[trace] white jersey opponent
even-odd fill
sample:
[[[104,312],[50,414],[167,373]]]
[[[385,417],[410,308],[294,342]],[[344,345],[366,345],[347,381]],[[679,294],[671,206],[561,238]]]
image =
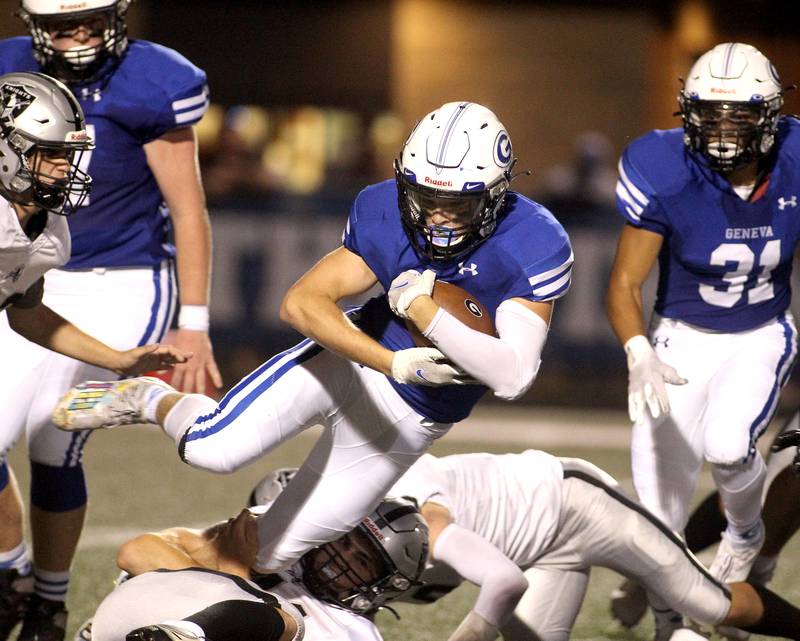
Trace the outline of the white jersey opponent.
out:
[[[38,236],[31,241],[21,227],[17,213],[8,201],[0,198],[0,309],[12,303],[12,297],[18,298],[36,284],[49,269],[63,265],[69,259],[71,246],[67,223],[65,217],[50,213],[38,215],[48,217],[44,228]]]
[[[483,453],[466,454],[437,458],[427,454],[420,458],[390,491],[389,496],[405,496],[414,498],[420,506],[429,501],[440,504],[447,508],[455,523],[478,534],[494,545],[518,566],[524,568],[532,564],[554,539],[561,514],[563,469],[559,459],[540,451],[529,450],[519,454],[495,455]]]
[[[715,581],[686,548],[681,539],[638,504],[622,493],[612,477],[593,465],[579,459],[556,458],[543,452],[530,450],[516,455],[466,454],[439,458],[423,455],[391,489],[393,495],[415,498],[421,506],[427,502],[443,505],[456,524],[481,536],[522,569],[528,586],[509,620],[502,625],[501,632],[505,641],[526,641],[534,637],[543,641],[567,641],[588,587],[591,567],[605,566],[643,583],[661,607],[669,607],[703,624],[718,624],[730,609],[730,594],[725,586]],[[422,584],[402,599],[419,603],[431,603],[458,585],[472,560],[465,558],[448,567],[447,563],[433,559],[422,576]]]
[[[265,590],[254,583],[238,577],[208,570],[194,568],[177,571],[160,570],[142,574],[126,581],[120,585],[105,598],[96,611],[92,626],[92,641],[125,641],[126,634],[136,628],[169,620],[182,619],[221,601],[242,600],[265,603],[270,606],[276,602],[292,604],[302,613],[306,639],[317,641],[383,641],[379,631],[369,620],[352,612],[323,603],[312,597],[299,585],[292,583],[280,583]]]

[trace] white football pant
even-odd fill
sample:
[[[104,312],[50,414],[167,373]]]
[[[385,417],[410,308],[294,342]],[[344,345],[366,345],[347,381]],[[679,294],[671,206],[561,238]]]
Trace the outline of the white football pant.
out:
[[[185,398],[167,415],[165,429],[179,440],[180,455],[189,464],[210,471],[227,473],[241,468],[307,428],[319,424],[326,429],[292,481],[259,522],[259,552],[256,568],[265,574],[287,568],[312,547],[336,539],[356,526],[382,499],[393,484],[451,425],[432,422],[408,407],[383,374],[340,357],[307,340],[273,358],[238,383],[218,404],[197,394]]]
[[[161,340],[169,327],[176,300],[175,280],[170,264],[166,262],[156,268],[78,270],[80,271],[52,270],[45,275],[44,303],[83,331],[116,349],[124,350]],[[0,314],[0,343],[3,347],[3,357],[0,361],[0,404],[5,410],[0,432],[0,456],[4,457],[24,429],[27,434],[30,459],[47,465],[71,467],[79,464],[82,447],[90,432],[69,433],[56,429],[50,421],[52,411],[62,395],[73,386],[86,380],[114,380],[117,374],[66,357],[31,343],[9,328],[5,314]]]
[[[653,419],[647,413],[644,422],[634,424],[631,447],[633,480],[641,502],[673,530],[682,531],[688,518],[688,510],[703,460],[724,468],[741,468],[743,474],[752,474],[754,482],[748,492],[759,498],[763,482],[763,465],[756,449],[756,442],[766,429],[776,409],[780,392],[792,369],[797,352],[797,333],[792,316],[787,313],[773,321],[753,330],[735,333],[718,333],[702,330],[674,320],[655,317],[650,333],[651,341],[659,358],[676,369],[688,382],[684,385],[666,385],[671,411],[669,415]],[[730,512],[732,507],[726,500],[726,508],[735,521],[737,515]]]

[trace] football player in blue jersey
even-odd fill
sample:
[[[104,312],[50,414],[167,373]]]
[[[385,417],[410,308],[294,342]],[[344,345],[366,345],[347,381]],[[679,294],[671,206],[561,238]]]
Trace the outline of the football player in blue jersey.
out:
[[[258,571],[272,572],[289,566],[313,545],[330,540],[348,530],[375,506],[395,480],[439,437],[468,414],[487,389],[507,401],[521,396],[535,380],[555,299],[568,291],[573,258],[567,234],[548,210],[509,189],[515,159],[508,133],[493,112],[479,104],[453,101],[426,115],[412,132],[396,162],[396,178],[367,187],[354,200],[341,245],[310,269],[288,292],[282,304],[281,317],[311,339],[271,359],[241,381],[218,404],[203,395],[181,395],[162,383],[136,379],[121,383],[88,383],[73,389],[60,403],[53,418],[62,429],[82,430],[140,421],[159,423],[176,442],[182,459],[191,465],[218,472],[233,472],[314,424],[324,425],[323,435],[293,480],[259,523]],[[431,294],[436,279],[455,283],[479,299],[495,319],[497,337],[471,329],[434,303]],[[347,297],[362,294],[378,283],[385,293],[365,303],[357,317],[344,314],[336,303]],[[416,347],[406,322],[414,324],[433,343],[433,347]]]
[[[203,390],[207,370],[216,384],[220,383],[207,334],[210,231],[197,166],[194,124],[203,115],[208,101],[205,73],[175,52],[153,43],[126,39],[126,13],[130,0],[83,0],[74,3],[55,0],[22,0],[20,14],[31,35],[0,41],[0,72],[43,71],[64,81],[80,101],[96,149],[83,155],[81,168],[93,176],[93,189],[81,210],[69,219],[73,255],[64,268],[49,271],[43,302],[79,328],[120,350],[159,341],[169,327],[178,291],[182,307],[176,344],[196,356],[176,369],[174,385],[187,391]],[[84,437],[67,435],[53,428],[49,417],[59,397],[72,385],[89,377],[112,377],[112,373],[44,350],[15,335],[4,322],[0,332],[4,353],[0,369],[0,404],[17,410],[6,413],[1,430],[12,435],[26,429],[32,473],[31,518],[35,563],[36,594],[21,639],[59,639],[63,634],[63,608],[71,562],[84,519],[87,495],[81,460]],[[9,497],[7,517],[0,519],[0,537],[21,537],[22,505]],[[21,362],[32,376],[18,377]],[[169,241],[173,229],[178,254]]]
[[[627,354],[629,373],[629,413],[634,423],[631,448],[634,484],[642,502],[674,530],[683,531],[702,462],[707,460],[724,505],[728,524],[710,572],[721,581],[744,581],[764,539],[760,500],[766,469],[755,444],[773,417],[780,392],[791,371],[797,352],[796,329],[789,310],[791,264],[800,233],[800,218],[795,215],[800,194],[800,121],[781,116],[782,86],[770,61],[754,47],[740,43],[724,43],[703,54],[693,66],[679,95],[683,128],[648,133],[629,145],[619,162],[618,208],[626,220],[619,242],[608,291],[609,319]],[[647,330],[642,302],[642,285],[658,260],[659,280],[653,317]]]

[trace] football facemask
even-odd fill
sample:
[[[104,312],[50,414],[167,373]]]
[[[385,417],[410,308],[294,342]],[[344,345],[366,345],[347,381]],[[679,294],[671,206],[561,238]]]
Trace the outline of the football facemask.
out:
[[[701,56],[692,68],[678,99],[684,128],[684,141],[688,149],[703,156],[711,169],[724,173],[732,171],[766,156],[772,148],[783,101],[782,89],[776,72],[770,61],[754,47],[740,43],[723,43]]]
[[[21,9],[19,13],[31,34],[35,58],[46,72],[66,82],[91,82],[103,76],[112,70],[115,62],[123,55],[128,43],[126,15],[130,0],[87,0],[88,8],[77,11],[64,10],[65,4],[54,0],[23,0]]]
[[[53,213],[68,215],[83,204],[90,190],[91,179],[80,167],[83,152],[93,149],[93,143],[86,133],[82,110],[74,97],[62,83],[43,74],[31,73],[14,73],[0,76],[0,159],[0,191],[9,201],[24,205],[33,205]]]
[[[515,161],[509,136],[494,114],[483,106],[466,102],[446,104],[423,118],[411,133],[395,163],[395,174],[398,192],[398,205],[406,234],[416,251],[434,261],[450,260],[463,255],[488,238],[494,230],[511,179],[510,171]]]
[[[323,601],[362,614],[378,609],[398,597],[417,584],[427,559],[428,545],[428,531],[426,523],[412,503],[404,499],[386,499],[351,532],[337,540],[312,549],[301,558],[303,582],[311,594]]]

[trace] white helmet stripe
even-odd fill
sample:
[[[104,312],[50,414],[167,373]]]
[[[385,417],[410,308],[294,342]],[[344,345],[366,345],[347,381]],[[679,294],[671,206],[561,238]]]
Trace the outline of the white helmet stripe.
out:
[[[438,165],[442,165],[446,156],[446,152],[456,125],[460,118],[465,114],[467,110],[474,103],[465,102],[459,104],[457,108],[454,111],[445,127],[445,131],[442,137],[437,155],[436,162]]]

